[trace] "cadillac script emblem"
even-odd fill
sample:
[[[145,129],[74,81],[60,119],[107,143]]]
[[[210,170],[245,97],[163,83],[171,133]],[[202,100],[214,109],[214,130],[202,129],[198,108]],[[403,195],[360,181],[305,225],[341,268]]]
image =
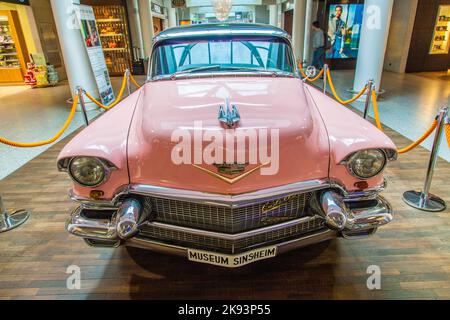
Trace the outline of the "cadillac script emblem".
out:
[[[218,116],[218,120],[228,126],[228,128],[233,128],[240,120],[240,115],[236,106],[234,104],[230,109],[230,106],[228,98],[226,100],[226,111],[223,105],[220,105],[219,110]]]
[[[218,172],[222,174],[233,175],[238,174],[245,171],[245,169],[248,164],[238,163],[224,163],[220,164],[214,164],[214,165],[218,170]]]
[[[299,198],[299,195],[291,195],[283,198],[267,202],[262,205],[261,209],[261,213],[266,215],[260,218],[260,222],[265,224],[280,223],[286,221],[291,220],[297,216],[299,208],[295,203]],[[284,210],[278,211],[276,210],[284,207]],[[287,208],[291,208],[288,211]]]
[[[287,205],[292,201],[298,199],[299,195],[291,195],[283,198],[271,201],[269,201],[263,204],[262,209],[261,208],[262,213],[267,213],[275,210],[279,208]]]

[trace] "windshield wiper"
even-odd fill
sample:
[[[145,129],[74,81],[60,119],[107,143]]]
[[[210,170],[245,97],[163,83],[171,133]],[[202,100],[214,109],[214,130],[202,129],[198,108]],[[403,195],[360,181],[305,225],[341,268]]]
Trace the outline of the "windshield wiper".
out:
[[[244,71],[243,72],[249,71],[247,72],[257,72],[266,73],[274,75],[276,75],[281,71],[269,70],[262,68],[258,68],[240,67],[235,67],[231,66],[229,67],[224,67],[223,70]]]
[[[247,71],[258,71],[273,72],[268,70],[267,70],[263,68],[259,68],[243,67],[237,67],[230,66],[222,68],[225,70],[230,70]]]

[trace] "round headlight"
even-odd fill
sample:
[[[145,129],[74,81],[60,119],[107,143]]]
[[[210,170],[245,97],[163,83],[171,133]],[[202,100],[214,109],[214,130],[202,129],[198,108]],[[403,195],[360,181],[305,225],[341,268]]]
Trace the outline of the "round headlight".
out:
[[[359,178],[366,179],[373,177],[379,174],[384,168],[387,162],[385,153],[381,150],[377,149],[366,150],[357,152],[351,156],[348,162],[348,167],[351,173]]]
[[[80,184],[85,186],[92,187],[96,186],[102,183],[105,179],[106,175],[106,171],[105,167],[102,162],[98,159],[93,157],[75,157],[70,163],[69,170],[70,174],[74,180]]]

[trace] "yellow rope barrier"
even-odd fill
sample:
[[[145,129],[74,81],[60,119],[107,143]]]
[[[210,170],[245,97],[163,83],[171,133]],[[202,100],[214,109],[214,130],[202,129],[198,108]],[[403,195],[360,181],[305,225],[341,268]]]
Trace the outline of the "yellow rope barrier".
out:
[[[373,89],[371,95],[372,95],[372,99],[374,114],[375,119],[377,128],[383,131],[381,123],[379,116],[378,107],[377,96],[376,91],[377,90]]]
[[[447,142],[450,149],[450,123],[446,123],[444,128]]]
[[[345,105],[353,102],[360,98],[366,91],[367,89],[367,87],[365,87],[353,98],[345,101],[340,98],[337,93],[331,77],[331,73],[329,69],[327,69],[327,76],[330,87],[332,92],[335,97],[340,103]]]
[[[121,87],[118,95],[115,101],[108,106],[103,105],[102,103],[97,100],[88,92],[84,92],[87,97],[93,102],[101,108],[107,110],[111,109],[112,108],[120,102],[124,93],[124,91],[126,87],[127,79],[125,75],[123,78]]]
[[[300,60],[298,63],[299,70],[301,74],[306,80],[310,82],[314,82],[318,80],[324,73],[324,69],[321,70],[316,77],[312,78],[310,78],[305,74],[303,69],[302,68]]]
[[[398,153],[401,154],[408,152],[414,149],[415,148],[431,135],[431,134],[436,128],[438,123],[437,120],[434,120],[431,126],[425,133],[422,137],[421,137],[415,142],[409,146],[405,148],[401,149],[398,150]]]
[[[131,73],[129,75],[130,80],[137,88],[141,88],[141,85],[139,85]]]
[[[64,125],[53,138],[47,140],[29,143],[25,142],[17,142],[1,137],[0,138],[0,143],[1,143],[15,147],[36,147],[50,144],[57,140],[65,131],[69,125],[72,120],[74,116],[79,99],[77,94],[74,99],[70,113]],[[124,93],[126,87],[127,81],[126,75],[124,75],[119,93],[115,101],[108,106],[104,105],[93,97],[89,92],[84,91],[84,93],[90,100],[103,109],[108,110],[112,108],[120,102]],[[137,88],[141,87],[130,73],[130,79]]]
[[[53,138],[47,140],[30,143],[22,142],[15,142],[11,140],[1,137],[0,138],[0,143],[16,147],[36,147],[50,144],[57,140],[65,131],[69,125],[72,120],[75,113],[78,102],[78,96],[75,96],[73,102],[71,110],[67,119],[64,125],[63,126]]]
[[[398,149],[398,153],[401,154],[406,153],[412,150],[422,143],[422,142],[430,136],[436,128],[437,126],[437,120],[435,120],[432,124],[430,128],[415,142],[413,143],[409,146],[402,149]],[[381,130],[382,131],[383,130],[379,116],[378,104],[377,99],[376,91],[377,90],[373,89],[371,95],[372,93],[372,100],[373,104],[374,116],[377,128]],[[450,131],[449,134],[450,136]]]

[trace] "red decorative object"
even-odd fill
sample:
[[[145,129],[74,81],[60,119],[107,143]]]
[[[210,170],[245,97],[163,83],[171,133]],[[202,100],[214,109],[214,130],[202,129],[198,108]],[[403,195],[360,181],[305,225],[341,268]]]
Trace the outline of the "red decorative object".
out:
[[[24,75],[25,84],[35,87],[37,85],[37,81],[35,75],[35,71],[36,65],[33,63],[27,63],[27,71],[25,77]]]

